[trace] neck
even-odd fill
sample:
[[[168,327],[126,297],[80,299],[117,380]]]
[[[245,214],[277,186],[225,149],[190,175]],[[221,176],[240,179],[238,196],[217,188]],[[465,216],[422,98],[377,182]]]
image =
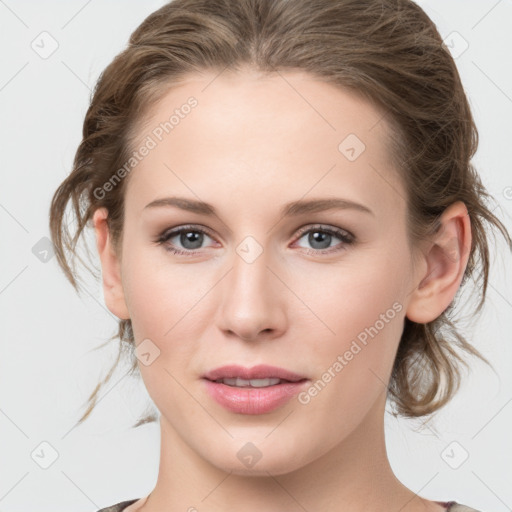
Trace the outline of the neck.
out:
[[[236,470],[220,469],[201,457],[174,429],[164,416],[160,417],[161,433],[161,448],[159,473],[156,485],[141,510],[145,512],[182,510],[194,512],[208,509],[212,512],[222,512],[226,510],[243,510],[247,512],[259,512],[263,510],[270,512],[317,510],[328,512],[343,510],[366,512],[388,510],[398,510],[405,512],[434,510],[441,511],[441,507],[420,498],[402,484],[395,476],[389,464],[385,444],[384,421],[385,395],[383,392],[364,420],[343,440],[312,461],[292,471],[281,474],[259,469],[258,475],[238,474]],[[300,460],[299,452],[292,459]]]

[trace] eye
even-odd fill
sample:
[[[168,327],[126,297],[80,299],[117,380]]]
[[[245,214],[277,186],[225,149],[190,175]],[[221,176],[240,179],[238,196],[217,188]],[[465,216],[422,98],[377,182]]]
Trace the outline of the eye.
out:
[[[188,225],[165,231],[157,238],[156,243],[164,246],[164,249],[174,254],[189,255],[193,255],[201,251],[205,237],[214,239],[209,235],[207,230],[198,226]],[[307,242],[311,244],[312,248],[307,251],[317,254],[337,252],[346,249],[346,246],[355,243],[355,237],[347,231],[337,228],[320,225],[314,225],[299,230],[299,240],[303,238],[307,235]],[[331,248],[331,243],[336,238],[342,242]],[[183,249],[178,248],[180,244]],[[175,237],[177,241],[172,241]]]
[[[312,250],[308,250],[308,252],[319,253],[331,253],[346,249],[346,246],[354,243],[355,237],[347,231],[336,228],[319,225],[315,225],[315,226],[304,228],[299,231],[300,236],[299,240],[303,238],[307,235],[307,242],[312,246]],[[342,242],[342,243],[332,247],[331,243],[335,237]]]
[[[196,226],[182,226],[181,228],[166,231],[159,236],[156,242],[163,245],[165,249],[175,254],[187,254],[189,255],[197,253],[196,249],[201,249],[205,236],[211,238],[205,230]],[[177,248],[176,249],[177,243],[171,241],[173,238],[177,238],[177,242],[183,246],[185,250]]]

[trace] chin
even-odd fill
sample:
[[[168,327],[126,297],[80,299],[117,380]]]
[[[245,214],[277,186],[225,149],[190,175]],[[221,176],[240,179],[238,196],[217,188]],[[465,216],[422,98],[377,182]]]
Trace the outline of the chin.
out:
[[[281,475],[289,473],[301,468],[306,462],[297,456],[296,450],[282,451],[282,445],[280,451],[270,445],[259,449],[249,442],[241,447],[237,447],[234,452],[230,449],[225,449],[220,453],[216,453],[213,458],[208,457],[211,463],[223,471],[241,476],[266,477],[270,475]],[[229,456],[230,452],[234,455]],[[268,451],[268,455],[264,454]]]

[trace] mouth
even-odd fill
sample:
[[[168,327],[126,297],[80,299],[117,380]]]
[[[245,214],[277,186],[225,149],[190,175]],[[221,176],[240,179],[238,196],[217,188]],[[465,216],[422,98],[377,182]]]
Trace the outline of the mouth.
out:
[[[210,381],[224,384],[235,387],[265,387],[287,383],[294,383],[307,380],[306,377],[286,369],[275,366],[261,364],[251,368],[247,368],[239,365],[230,365],[217,368],[208,372],[201,377]]]
[[[206,390],[210,397],[230,412],[239,414],[254,415],[269,413],[283,406],[288,402],[306,386],[309,379],[293,372],[273,366],[261,365],[251,368],[246,368],[236,365],[232,365],[215,369],[202,376]]]
[[[238,377],[236,378],[225,378],[213,380],[206,379],[212,382],[224,384],[231,387],[244,388],[262,388],[267,387],[274,386],[287,383],[298,383],[307,380],[306,378],[292,381],[284,379],[276,378],[248,379],[250,380],[243,379]]]

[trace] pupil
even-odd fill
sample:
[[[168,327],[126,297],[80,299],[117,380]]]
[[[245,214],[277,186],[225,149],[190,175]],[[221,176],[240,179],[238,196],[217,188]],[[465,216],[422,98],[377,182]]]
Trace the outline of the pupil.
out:
[[[331,235],[327,233],[317,232],[311,232],[309,236],[309,242],[314,248],[319,249],[324,249],[329,247]],[[316,242],[320,242],[321,247],[315,247],[314,243],[318,243]]]
[[[196,232],[181,232],[180,242],[185,248],[193,250],[201,247],[203,238],[203,234]],[[188,242],[192,242],[192,246],[188,246]]]

